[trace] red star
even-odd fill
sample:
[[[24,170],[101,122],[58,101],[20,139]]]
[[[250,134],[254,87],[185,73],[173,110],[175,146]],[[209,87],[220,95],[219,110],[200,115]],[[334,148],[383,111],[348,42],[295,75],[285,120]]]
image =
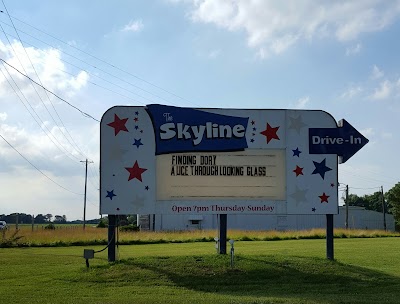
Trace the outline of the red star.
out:
[[[126,167],[125,168],[130,174],[128,180],[129,181],[135,178],[142,182],[142,173],[143,173],[148,170],[144,168],[140,168],[137,161],[135,161],[135,163],[132,168]]]
[[[331,196],[327,196],[324,191],[323,195],[319,196],[320,200],[321,198],[321,203],[325,202],[328,203],[328,198]]]
[[[120,119],[115,113],[114,116],[114,121],[108,124],[107,125],[113,128],[114,128],[115,136],[121,131],[125,131],[128,132],[128,130],[125,125],[126,121],[127,123],[128,118]]]
[[[280,139],[277,134],[277,132],[280,127],[271,127],[267,122],[267,126],[265,131],[259,133],[267,137],[267,143],[268,143],[273,139],[275,139],[280,140]]]
[[[134,119],[135,122],[138,122],[139,119],[136,117]]]
[[[300,175],[304,175],[303,172],[303,168],[300,167],[296,165],[296,169],[292,171],[296,173],[296,177]]]

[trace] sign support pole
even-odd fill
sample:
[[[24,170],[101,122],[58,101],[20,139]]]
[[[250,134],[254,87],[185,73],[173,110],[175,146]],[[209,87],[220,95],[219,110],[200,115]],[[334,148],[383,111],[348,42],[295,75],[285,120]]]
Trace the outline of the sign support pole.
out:
[[[117,215],[108,215],[109,224],[108,225],[108,261],[113,263],[116,259],[116,219]]]
[[[327,214],[326,217],[326,247],[327,253],[326,251],[327,259],[332,260],[334,260],[334,240],[333,225],[334,227],[333,220],[333,214]]]
[[[218,250],[219,254],[226,254],[227,233],[227,214],[219,214],[219,237]]]

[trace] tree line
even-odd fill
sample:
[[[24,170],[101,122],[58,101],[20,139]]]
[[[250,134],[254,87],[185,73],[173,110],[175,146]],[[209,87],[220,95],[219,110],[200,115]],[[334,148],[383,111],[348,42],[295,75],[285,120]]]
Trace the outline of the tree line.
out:
[[[0,221],[5,221],[9,224],[14,224],[18,222],[20,224],[31,224],[33,219],[34,224],[48,224],[52,223],[57,224],[82,224],[84,220],[78,220],[68,221],[66,215],[61,215],[43,214],[39,214],[33,217],[31,214],[21,213],[12,213],[7,215],[5,214],[0,214]],[[100,221],[100,219],[93,219],[89,220],[85,220],[87,224],[98,224]]]
[[[357,206],[365,208],[365,209],[379,212],[383,212],[383,205],[381,197],[381,192],[377,191],[372,194],[368,195],[359,196],[355,194],[349,194],[346,202],[344,203],[350,206]],[[390,214],[393,214],[397,226],[400,226],[400,183],[398,183],[384,194],[385,211]],[[53,218],[53,214],[39,214],[34,217],[34,223],[37,224],[60,223],[84,223],[80,220],[68,221],[66,215],[55,215]],[[18,223],[24,224],[28,224],[32,223],[32,215],[23,213],[13,213],[8,215],[2,214],[0,216],[0,220],[5,221],[8,223],[16,223],[18,218]],[[120,218],[120,222],[135,223],[137,217],[131,216],[125,216]],[[85,222],[96,224],[100,222],[100,219],[94,219]]]
[[[23,213],[12,213],[7,215],[5,214],[1,214],[0,216],[0,220],[5,221],[8,223],[15,223],[17,222],[21,224],[31,224],[33,219],[35,224],[39,224],[56,223],[67,223],[67,217],[64,215],[55,215],[54,218],[52,214],[39,214],[34,217],[32,215]]]
[[[365,209],[380,212],[382,213],[384,207],[386,213],[393,214],[396,224],[396,225],[400,225],[400,183],[398,183],[384,194],[382,203],[382,193],[379,191],[373,193],[369,195],[358,196],[355,194],[349,194],[346,202],[346,199],[344,204],[348,204],[350,206],[357,206],[365,208]]]

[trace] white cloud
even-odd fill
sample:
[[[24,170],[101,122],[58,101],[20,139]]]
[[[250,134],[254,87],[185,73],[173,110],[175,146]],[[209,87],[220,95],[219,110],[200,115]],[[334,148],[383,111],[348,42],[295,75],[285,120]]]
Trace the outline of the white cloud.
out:
[[[142,19],[138,19],[136,20],[132,20],[121,29],[122,32],[139,32],[143,30],[144,26]]]
[[[375,135],[375,132],[373,128],[365,128],[367,129],[360,130],[360,133],[366,137],[367,138],[372,136]]]
[[[379,69],[376,65],[374,65],[372,70],[371,77],[373,79],[378,79],[383,77],[384,76],[384,72]]]
[[[69,40],[71,41],[67,41],[67,44],[71,46],[76,47],[78,46],[78,43],[74,40]]]
[[[357,43],[357,44],[350,47],[346,48],[346,56],[354,55],[360,53],[361,49],[362,49],[362,45],[359,43]]]
[[[295,106],[296,109],[302,109],[306,108],[306,107],[310,100],[309,96],[308,96],[300,98],[296,103]]]
[[[261,47],[260,47],[256,54],[256,57],[260,59],[264,59],[268,58],[269,55],[267,50],[265,49],[267,48]]]
[[[393,85],[389,80],[385,80],[381,82],[378,88],[375,88],[374,92],[370,97],[375,100],[382,100],[387,99],[391,94],[393,89]]]
[[[382,138],[386,140],[387,139],[392,139],[393,137],[393,133],[389,132],[383,132],[382,134]]]
[[[362,92],[363,90],[361,86],[352,86],[341,95],[341,98],[344,99],[350,99],[356,96]]]
[[[35,89],[32,83],[20,73],[27,74],[38,82],[36,74],[38,74],[42,84],[49,90],[57,94],[62,92],[70,96],[83,87],[87,85],[89,75],[84,71],[79,72],[76,77],[72,77],[64,72],[67,68],[61,59],[61,55],[60,51],[52,48],[46,49],[39,49],[31,47],[24,48],[29,56],[15,56],[14,51],[20,54],[26,54],[20,42],[13,41],[11,45],[7,45],[0,41],[0,55],[7,63],[20,71],[21,73],[10,67],[5,65],[7,70],[15,81],[18,86],[16,89],[20,90],[27,97],[37,96],[37,92],[39,92],[43,100],[48,100],[42,89],[35,84]],[[0,73],[0,97],[11,92],[15,94],[10,85],[7,79],[12,83],[14,83],[9,77],[5,78]],[[4,75],[9,75],[5,71]]]
[[[217,49],[219,50],[212,50],[208,55],[209,58],[214,59],[216,58],[220,55],[221,51],[222,50]]]
[[[0,112],[0,121],[5,121],[6,120],[8,116],[6,112]]]
[[[286,35],[278,39],[277,39],[271,43],[271,48],[274,53],[279,54],[283,52],[292,45],[298,40],[299,36],[290,35]]]
[[[190,16],[193,21],[212,24],[230,31],[242,31],[246,33],[248,46],[257,49],[258,57],[265,58],[268,53],[280,54],[297,42],[302,39],[310,40],[316,38],[335,39],[342,42],[356,40],[361,34],[383,30],[391,24],[400,16],[400,1],[369,0],[347,1],[322,1],[300,0],[274,1],[223,0],[182,0],[181,2],[190,3]],[[347,52],[349,54],[354,54],[360,51],[362,45],[358,44]]]

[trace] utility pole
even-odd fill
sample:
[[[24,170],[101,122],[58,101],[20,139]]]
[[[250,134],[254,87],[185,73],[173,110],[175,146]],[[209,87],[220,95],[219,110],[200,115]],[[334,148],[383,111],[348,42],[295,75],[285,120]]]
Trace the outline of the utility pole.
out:
[[[86,161],[79,161],[85,163],[85,180],[84,197],[84,206],[83,223],[83,230],[85,230],[86,222],[86,206],[87,188],[87,179],[88,163],[93,163],[92,161],[88,161],[88,159],[84,160]]]
[[[386,219],[386,209],[384,197],[383,186],[381,186],[381,198],[383,213],[383,222],[385,232],[387,230]]]
[[[348,195],[349,189],[348,185],[346,185],[346,189],[345,204],[346,217],[345,218],[345,228],[348,229],[349,227],[348,223],[349,207]]]

